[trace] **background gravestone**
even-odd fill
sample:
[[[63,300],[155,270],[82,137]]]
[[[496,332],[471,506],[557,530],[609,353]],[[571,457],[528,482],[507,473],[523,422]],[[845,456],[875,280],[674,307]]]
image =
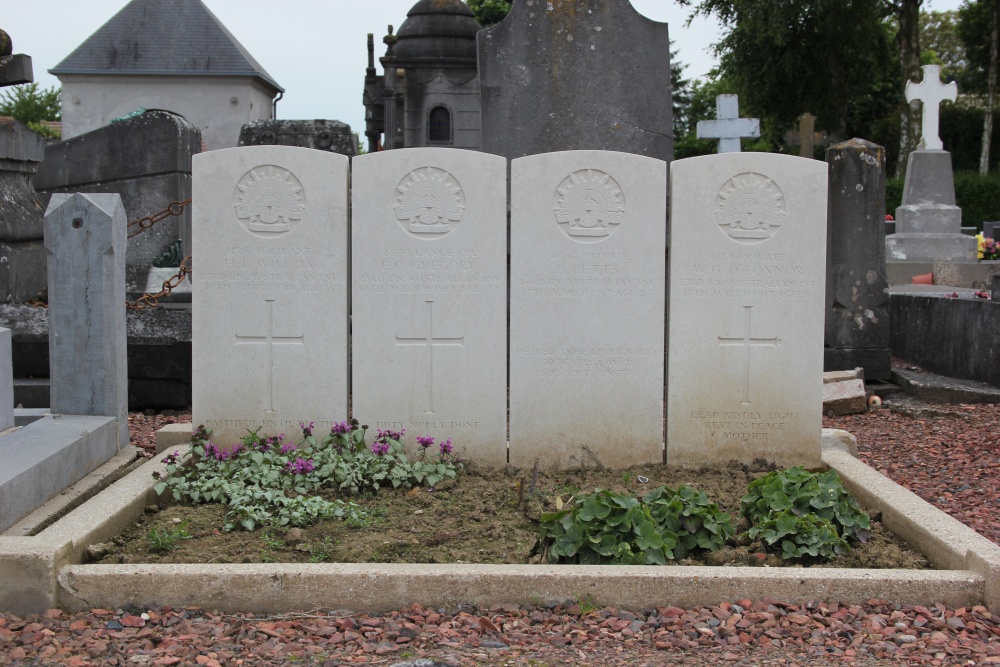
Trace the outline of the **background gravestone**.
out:
[[[627,152],[671,161],[673,154],[673,140],[669,37],[667,24],[653,21],[640,15],[627,0],[514,0],[508,17],[477,35],[483,128],[483,151],[512,158],[554,151],[578,149],[598,149]]]
[[[48,310],[51,390],[50,410],[53,414],[110,416],[118,419],[118,449],[129,444],[127,392],[124,256],[126,239],[124,209],[118,194],[57,194],[52,197],[45,218],[45,246],[49,253],[49,306]]]
[[[760,458],[784,466],[820,466],[820,453],[823,365],[822,355],[827,207],[827,165],[820,161],[768,153],[730,153],[675,161],[671,167],[670,307],[667,412],[667,463],[671,465],[724,464],[732,459],[749,464]]]
[[[327,120],[258,120],[243,126],[240,132],[238,146],[275,145],[294,146],[328,151],[350,157],[358,154],[357,139],[348,124],[339,121]]]
[[[197,271],[192,301],[193,421],[213,429],[215,443],[229,446],[259,426],[262,435],[286,434],[296,440],[301,436],[299,421],[315,421],[320,430],[348,417],[348,157],[320,151],[286,146],[262,146],[215,150],[194,158],[194,242]]]
[[[631,154],[596,151],[571,151],[515,159],[511,166],[510,421],[510,462],[528,468],[537,458],[543,467],[557,468],[615,466],[662,463],[666,213],[666,162]]]
[[[826,322],[824,371],[848,370],[863,366],[865,380],[890,380],[891,371],[888,282],[885,269],[885,148],[858,138],[834,146],[827,150],[827,162],[829,166],[829,203],[827,245]]]
[[[0,328],[0,432],[14,426],[14,418],[12,356],[12,349],[11,330],[4,328]]]
[[[361,421],[383,429],[406,430],[406,444],[415,444],[415,436],[452,437],[458,454],[481,463],[506,464],[507,292],[506,159],[478,152],[439,148],[417,148],[379,152],[357,158],[352,162],[352,270],[353,274],[352,327],[353,414]]]
[[[191,196],[191,156],[201,151],[201,132],[181,116],[162,111],[148,111],[76,137],[47,146],[44,159],[34,180],[35,187],[45,203],[53,192],[114,192],[121,195],[128,223],[161,211],[173,201],[183,201]],[[180,216],[167,218],[128,241],[126,277],[128,292],[133,294],[145,291],[150,267],[181,239],[183,246],[181,257],[190,254],[191,209],[187,207]]]
[[[45,251],[42,243],[44,208],[32,186],[32,177],[44,157],[45,143],[40,135],[17,120],[0,121],[0,299],[4,302],[24,302],[36,299],[46,285]]]

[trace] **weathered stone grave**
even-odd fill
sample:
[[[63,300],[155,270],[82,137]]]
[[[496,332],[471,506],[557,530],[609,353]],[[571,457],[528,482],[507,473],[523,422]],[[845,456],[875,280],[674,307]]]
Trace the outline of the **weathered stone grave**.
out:
[[[760,123],[758,118],[740,118],[739,111],[738,96],[734,94],[723,94],[717,96],[716,102],[717,116],[716,120],[708,120],[698,121],[696,131],[698,139],[719,139],[718,153],[741,152],[741,138],[760,138]]]
[[[194,259],[198,271],[192,301],[193,421],[211,427],[219,444],[231,444],[259,426],[263,433],[299,436],[299,421],[317,421],[319,428],[348,416],[348,235],[348,157],[298,147],[258,146],[211,151],[194,157],[195,190]]]
[[[339,121],[318,119],[319,120],[258,120],[242,126],[237,146],[276,145],[295,146],[327,151],[352,157],[358,153],[357,139],[348,124]]]
[[[925,65],[923,81],[919,84],[907,82],[907,101],[921,100],[923,110],[921,148],[909,154],[901,204],[896,210],[896,233],[886,236],[887,271],[891,284],[908,283],[913,275],[932,272],[936,263],[947,263],[955,266],[957,274],[959,265],[975,264],[977,259],[977,243],[975,238],[961,233],[961,210],[956,204],[950,152],[944,151],[939,135],[939,106],[942,101],[957,99],[956,83],[944,84],[940,81],[940,65]]]
[[[639,14],[627,0],[516,0],[504,21],[477,34],[484,152],[515,158],[552,151],[594,149],[629,152],[670,161],[673,155],[669,36],[667,24],[655,22]]]
[[[827,165],[818,161],[765,153],[732,153],[674,161],[671,167],[671,237],[669,342],[667,409],[667,464],[694,465],[763,459],[782,465],[819,466],[820,460],[827,196]]]
[[[406,442],[411,445],[415,436],[453,437],[464,457],[492,464],[506,464],[506,378],[507,292],[506,159],[477,152],[432,148],[389,151],[362,156],[353,161],[352,194],[352,361],[353,415],[377,429],[406,430]]]
[[[891,375],[891,353],[889,347],[889,296],[885,265],[885,149],[862,139],[853,139],[827,149],[827,161],[829,168],[829,205],[827,239],[826,319],[824,371],[863,369],[865,380],[889,380]]]
[[[44,157],[45,143],[40,135],[17,120],[0,121],[0,299],[4,302],[25,302],[37,299],[46,287],[46,255],[42,241],[44,208],[32,186],[32,178]]]
[[[624,153],[573,151],[514,159],[511,166],[510,463],[530,467],[536,459],[544,467],[625,466],[662,461],[663,403],[666,164],[658,160]]]

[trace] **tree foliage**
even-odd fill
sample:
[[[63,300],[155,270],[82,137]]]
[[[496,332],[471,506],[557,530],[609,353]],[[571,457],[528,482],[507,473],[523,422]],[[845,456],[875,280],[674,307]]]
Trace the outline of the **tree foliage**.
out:
[[[478,22],[485,28],[498,23],[506,17],[510,10],[511,4],[511,0],[466,0],[469,7],[473,12]]]
[[[26,124],[38,123],[42,121],[59,121],[61,117],[60,89],[54,86],[52,88],[39,90],[37,82],[7,88],[0,93],[0,115],[10,116]]]
[[[967,63],[963,71],[957,75],[960,92],[982,94],[987,91],[991,46],[991,36],[994,6],[996,0],[966,0],[957,12],[957,33],[964,46]]]
[[[959,15],[957,11],[932,12],[921,12],[919,17],[921,54],[921,64],[938,64],[942,66],[942,77],[961,77],[968,65],[965,46],[959,32]]]

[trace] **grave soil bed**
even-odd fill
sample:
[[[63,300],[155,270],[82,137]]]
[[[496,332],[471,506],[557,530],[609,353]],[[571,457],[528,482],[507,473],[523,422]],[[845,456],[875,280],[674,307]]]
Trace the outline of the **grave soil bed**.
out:
[[[747,528],[745,521],[738,521],[740,501],[751,481],[767,473],[766,469],[733,464],[723,468],[677,469],[654,465],[618,470],[539,471],[531,494],[532,471],[469,466],[456,482],[444,481],[436,489],[384,490],[375,496],[347,498],[370,510],[373,518],[367,526],[350,526],[338,519],[322,521],[297,533],[281,527],[223,533],[225,507],[217,504],[150,507],[130,529],[92,554],[99,563],[268,563],[323,562],[524,564],[541,561],[531,554],[536,542],[540,512],[556,510],[556,505],[603,488],[640,496],[663,484],[672,488],[686,484],[702,490],[732,517],[738,534]],[[677,565],[756,566],[808,566],[916,569],[931,568],[926,559],[880,525],[878,514],[872,516],[872,537],[864,544],[854,543],[851,553],[823,563],[786,562],[765,551],[763,542],[733,541],[720,551],[678,561]],[[150,532],[175,529],[182,523],[190,538],[178,540],[168,551],[151,551]]]

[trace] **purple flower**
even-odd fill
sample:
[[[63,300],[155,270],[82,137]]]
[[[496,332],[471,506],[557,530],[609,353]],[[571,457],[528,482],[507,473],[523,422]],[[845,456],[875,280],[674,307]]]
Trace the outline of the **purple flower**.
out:
[[[351,427],[347,421],[341,421],[340,423],[336,422],[332,425],[331,430],[331,435],[340,435],[349,433],[351,431]]]
[[[307,474],[313,472],[314,468],[314,464],[312,460],[298,458],[293,462],[288,462],[286,465],[286,469],[293,474]]]
[[[307,424],[300,420],[299,425],[303,432],[303,435],[307,437],[312,435],[312,431],[315,427],[315,423],[316,422],[312,421]]]
[[[286,443],[281,445],[280,452],[282,455],[286,455],[296,450],[297,446],[292,443]]]
[[[161,463],[171,464],[175,464],[179,458],[179,450],[175,450],[175,452],[171,454],[168,454],[165,458],[161,459]]]
[[[213,458],[217,459],[217,455],[219,451],[217,447],[211,441],[207,441],[203,449],[203,455],[205,459]]]
[[[385,442],[379,442],[377,441],[372,443],[371,447],[371,451],[375,454],[379,456],[383,456],[389,452],[390,447],[389,443]]]
[[[217,461],[223,462],[229,459],[230,455],[229,451],[222,450],[220,449],[216,449],[215,457]]]
[[[401,440],[405,433],[405,429],[400,430],[402,431],[396,432],[391,430],[387,430],[377,429],[377,433],[376,440],[381,440],[390,439],[398,441]]]
[[[231,455],[235,457],[240,453],[246,450],[246,446],[241,443],[235,443],[231,449]]]
[[[452,438],[449,438],[445,441],[440,443],[440,454],[442,455],[451,453],[453,449]]]
[[[418,444],[423,448],[427,448],[434,444],[435,437],[417,436],[416,439]]]

